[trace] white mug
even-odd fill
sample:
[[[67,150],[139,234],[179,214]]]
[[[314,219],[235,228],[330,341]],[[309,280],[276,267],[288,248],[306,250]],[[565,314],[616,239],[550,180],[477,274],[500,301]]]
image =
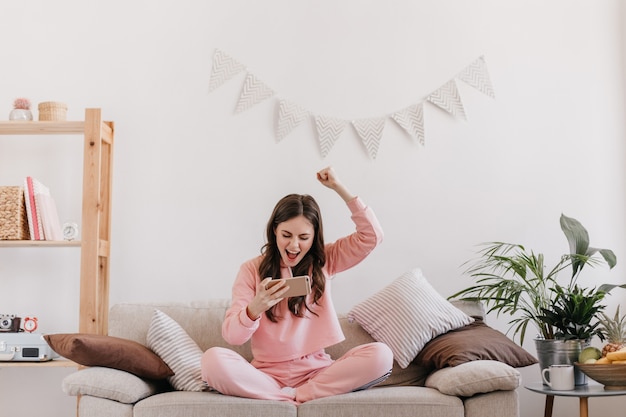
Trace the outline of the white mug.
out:
[[[553,390],[573,390],[575,386],[574,369],[573,365],[559,364],[561,365],[552,365],[548,368],[542,369],[542,378],[545,384],[549,386]]]

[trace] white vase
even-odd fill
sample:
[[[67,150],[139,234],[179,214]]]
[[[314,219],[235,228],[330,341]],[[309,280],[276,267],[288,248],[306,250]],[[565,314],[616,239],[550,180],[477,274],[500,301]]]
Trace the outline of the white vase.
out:
[[[31,121],[33,120],[33,116],[31,111],[26,109],[14,109],[10,112],[9,119],[9,120],[16,121]]]

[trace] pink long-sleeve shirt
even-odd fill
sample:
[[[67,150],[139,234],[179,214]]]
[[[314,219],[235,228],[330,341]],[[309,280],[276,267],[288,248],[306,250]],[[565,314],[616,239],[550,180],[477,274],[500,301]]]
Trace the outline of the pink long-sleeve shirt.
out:
[[[264,362],[282,362],[304,356],[343,341],[344,337],[331,298],[331,277],[358,264],[382,241],[383,231],[372,209],[367,206],[357,197],[347,203],[357,230],[351,234],[325,246],[326,263],[322,270],[326,281],[325,290],[317,305],[313,303],[313,294],[308,296],[307,303],[316,316],[307,310],[303,318],[296,317],[287,309],[287,298],[278,304],[277,315],[281,317],[277,323],[273,323],[263,314],[256,320],[251,320],[245,310],[255,296],[257,283],[261,281],[258,270],[263,254],[245,262],[240,269],[233,286],[231,307],[227,310],[222,328],[222,335],[227,342],[233,345],[239,345],[251,340],[251,349],[255,359]],[[290,273],[287,267],[282,267],[281,278],[289,277]]]

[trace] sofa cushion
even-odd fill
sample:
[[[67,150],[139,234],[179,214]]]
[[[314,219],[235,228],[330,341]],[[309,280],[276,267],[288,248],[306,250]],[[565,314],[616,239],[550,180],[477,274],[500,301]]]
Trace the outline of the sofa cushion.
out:
[[[427,343],[417,356],[414,362],[428,369],[440,369],[446,367],[459,365],[473,360],[493,360],[502,362],[514,367],[524,367],[537,363],[537,359],[502,333],[490,327],[481,320],[477,319],[472,323],[439,336]]]
[[[80,397],[78,405],[78,410],[77,417],[134,417],[133,412],[134,404],[128,404],[88,395],[85,395]]]
[[[155,394],[159,392],[161,387],[157,382],[145,380],[124,371],[109,368],[99,367],[91,367],[73,373],[64,378],[62,382],[62,389],[66,394],[74,396],[85,395],[113,400],[119,402],[129,404],[133,404],[142,399]]]
[[[463,401],[457,397],[443,394],[435,389],[423,387],[374,387],[372,389],[327,397],[306,402],[298,406],[298,417],[340,416],[345,417],[378,417],[382,416],[397,417],[414,417],[418,416],[439,417],[465,417]]]
[[[394,358],[401,368],[406,368],[416,356],[425,344],[433,338],[450,330],[462,327],[474,321],[474,319],[455,307],[435,290],[426,279],[419,268],[405,273],[390,284],[366,300],[358,304],[348,313],[348,317],[357,321],[375,340],[387,344],[394,354]]]
[[[151,379],[161,379],[173,375],[172,371],[159,356],[146,347],[132,340],[102,335],[73,333],[75,334],[51,334],[42,336],[55,352],[64,357],[84,366],[101,366],[126,371],[141,377]]]
[[[141,401],[134,408],[134,417],[153,417],[157,416],[164,417],[239,417],[244,416],[267,417],[295,417],[299,414],[297,407],[292,403],[285,401],[264,400],[244,398],[220,394],[213,391],[197,392],[187,392],[176,391],[167,392],[152,396]]]
[[[167,379],[176,390],[185,391],[203,391],[207,385],[202,381],[200,363],[202,352],[195,342],[179,324],[160,310],[155,309],[151,323],[148,330],[147,339],[148,346],[163,359],[166,364],[174,371],[174,375]]]
[[[469,362],[455,367],[450,367],[438,370],[430,375],[426,381],[426,387],[434,388],[442,393],[453,396],[469,397],[479,393],[484,393],[501,390],[503,391],[514,390],[520,385],[520,373],[515,369],[503,363],[496,361],[486,361],[481,360]]]

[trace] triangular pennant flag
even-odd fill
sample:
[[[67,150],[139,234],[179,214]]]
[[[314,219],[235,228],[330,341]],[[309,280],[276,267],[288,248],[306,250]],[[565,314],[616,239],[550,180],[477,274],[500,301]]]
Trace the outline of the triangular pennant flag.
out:
[[[464,109],[459,91],[454,78],[442,86],[437,90],[429,95],[426,99],[446,111],[455,116],[460,116],[467,119]]]
[[[344,120],[323,116],[315,116],[315,120],[322,157],[326,157],[344,130],[347,122]]]
[[[248,73],[243,85],[241,93],[238,102],[236,106],[235,113],[239,113],[268,98],[274,95],[274,91],[261,81],[257,79],[255,75]]]
[[[373,118],[371,119],[362,119],[353,121],[352,123],[363,142],[371,158],[376,159],[377,154],[382,137],[385,125],[385,118]]]
[[[245,69],[244,65],[238,62],[220,50],[218,48],[215,52],[213,57],[212,68],[209,81],[209,92],[211,92],[228,80]]]
[[[483,93],[495,99],[495,94],[491,83],[484,56],[482,56],[464,69],[462,72],[457,75],[457,78],[463,81]]]
[[[278,113],[276,133],[277,142],[281,140],[287,135],[305,119],[308,114],[308,112],[299,106],[286,100],[279,100],[278,109]]]
[[[391,115],[394,120],[414,138],[419,141],[420,145],[425,145],[423,108],[423,103],[418,103],[397,112]]]

